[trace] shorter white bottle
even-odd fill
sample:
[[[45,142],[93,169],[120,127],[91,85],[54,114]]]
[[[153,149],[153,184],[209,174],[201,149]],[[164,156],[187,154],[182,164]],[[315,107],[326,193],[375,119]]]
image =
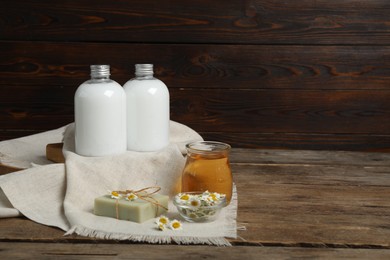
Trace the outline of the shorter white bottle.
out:
[[[91,79],[85,82],[79,86],[75,94],[74,100],[75,106],[75,152],[80,155],[87,156],[107,156],[121,153],[126,151],[126,94],[123,88],[116,82],[110,79],[110,65],[91,65]]]
[[[153,77],[153,64],[135,64],[135,73],[136,77],[125,83],[124,87],[127,99],[127,149],[133,151],[156,151],[166,147],[169,143],[169,123],[170,119],[169,98],[169,92],[167,86],[160,80]]]

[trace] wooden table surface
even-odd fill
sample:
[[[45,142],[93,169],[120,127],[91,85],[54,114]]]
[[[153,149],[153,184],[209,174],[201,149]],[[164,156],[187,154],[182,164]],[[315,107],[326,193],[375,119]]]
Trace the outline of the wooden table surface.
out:
[[[390,259],[390,154],[378,153],[311,151],[233,149],[231,156],[231,164],[238,192],[239,202],[237,223],[247,228],[238,230],[238,238],[230,240],[233,247],[215,247],[203,245],[157,245],[86,238],[78,236],[63,236],[64,232],[58,229],[41,225],[24,218],[16,218],[0,219],[0,259],[28,258],[33,259],[95,259],[118,258],[151,259],[173,259],[186,257],[192,259],[224,258],[229,259],[250,259],[331,258]],[[3,173],[14,170],[1,165],[0,169]]]

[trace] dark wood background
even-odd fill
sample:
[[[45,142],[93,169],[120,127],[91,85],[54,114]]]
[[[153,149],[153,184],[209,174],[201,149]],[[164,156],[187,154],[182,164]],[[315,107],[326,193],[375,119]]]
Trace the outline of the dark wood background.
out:
[[[390,151],[390,0],[299,0],[234,0],[161,1],[149,0],[81,0],[75,1],[41,0],[0,0],[0,140],[10,139],[59,127],[73,121],[73,98],[76,88],[89,77],[89,64],[111,64],[112,78],[122,84],[133,77],[135,63],[154,63],[156,76],[168,85],[171,96],[171,119],[186,124],[199,132],[205,139],[229,142],[235,147],[381,151]]]

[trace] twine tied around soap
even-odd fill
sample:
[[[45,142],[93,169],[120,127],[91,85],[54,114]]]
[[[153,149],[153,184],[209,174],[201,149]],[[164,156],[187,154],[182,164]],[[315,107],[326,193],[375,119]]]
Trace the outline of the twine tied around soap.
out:
[[[158,210],[160,206],[166,210],[169,210],[165,206],[161,205],[156,199],[151,196],[155,194],[161,190],[161,187],[157,186],[151,186],[142,189],[136,190],[126,190],[122,191],[120,190],[116,191],[112,191],[122,195],[133,194],[137,196],[140,199],[146,201],[155,205],[157,207],[155,208],[156,212],[155,214],[157,217]],[[116,218],[119,219],[119,199],[116,199]]]

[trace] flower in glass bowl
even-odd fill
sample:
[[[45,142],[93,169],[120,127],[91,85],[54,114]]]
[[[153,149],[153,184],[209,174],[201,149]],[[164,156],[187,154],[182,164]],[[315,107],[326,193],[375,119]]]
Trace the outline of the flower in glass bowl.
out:
[[[206,191],[204,192],[183,192],[178,194],[174,197],[173,202],[181,216],[187,221],[192,222],[210,222],[215,220],[223,207],[226,206],[226,198],[225,194],[221,194],[214,192],[210,192]]]

